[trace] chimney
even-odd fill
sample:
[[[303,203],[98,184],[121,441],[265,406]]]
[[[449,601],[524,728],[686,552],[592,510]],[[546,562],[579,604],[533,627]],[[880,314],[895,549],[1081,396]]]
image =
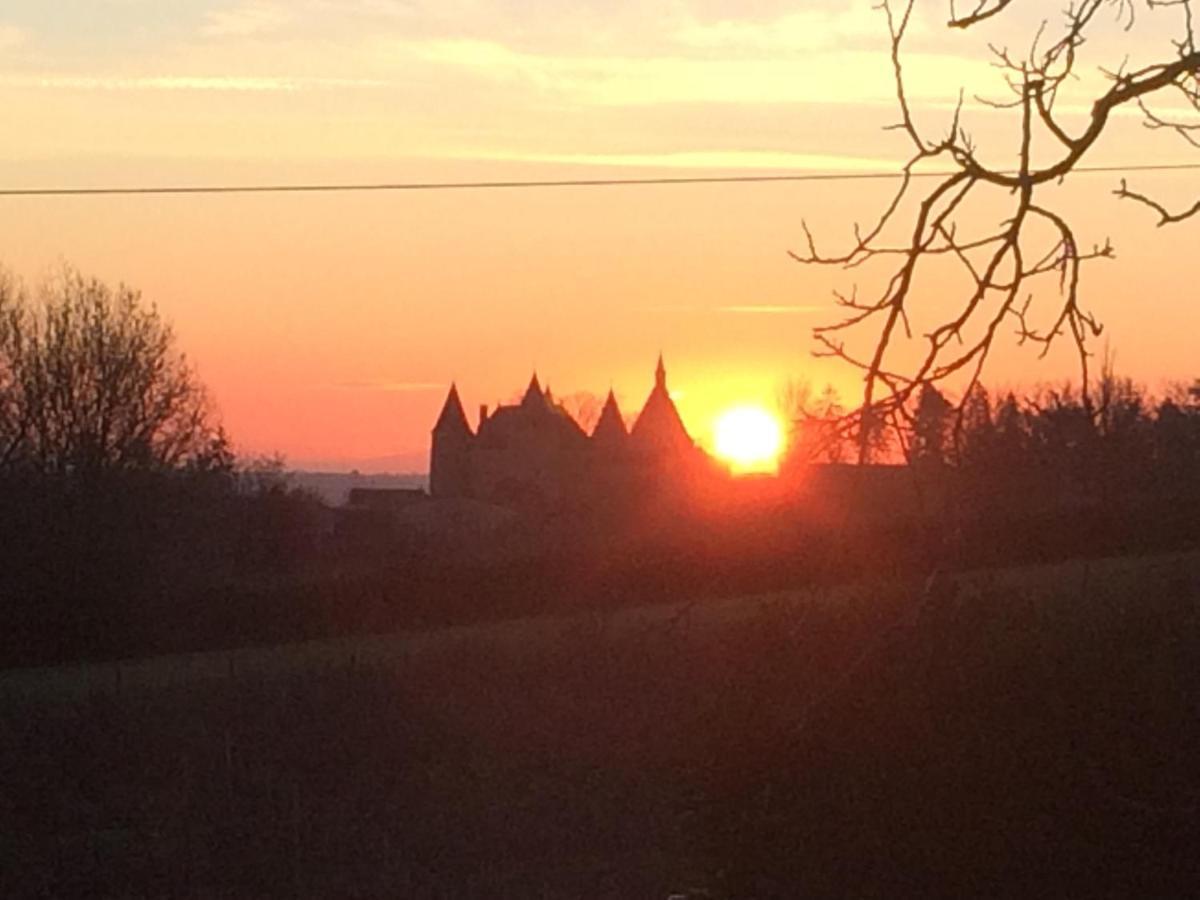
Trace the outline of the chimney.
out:
[[[488,419],[488,406],[485,404],[481,404],[479,408],[479,426],[482,426]]]

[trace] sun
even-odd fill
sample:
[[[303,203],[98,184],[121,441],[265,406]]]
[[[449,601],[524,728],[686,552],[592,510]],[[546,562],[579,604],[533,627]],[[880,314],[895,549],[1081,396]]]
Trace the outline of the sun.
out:
[[[714,426],[714,447],[716,455],[727,463],[734,472],[743,473],[777,471],[784,444],[783,428],[778,418],[766,409],[758,406],[745,405],[729,409],[719,415]]]

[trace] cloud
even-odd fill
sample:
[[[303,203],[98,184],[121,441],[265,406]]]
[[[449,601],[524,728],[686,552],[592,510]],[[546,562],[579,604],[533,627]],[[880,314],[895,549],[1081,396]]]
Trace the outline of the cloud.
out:
[[[429,10],[421,9],[415,0],[243,0],[233,5],[208,11],[199,30],[201,35],[208,38],[257,38],[285,34],[289,37],[313,38],[369,36],[382,27],[387,28],[399,25],[417,26],[436,18],[437,5]],[[464,22],[472,19],[468,9],[462,16]]]
[[[843,172],[848,171],[892,171],[896,169],[896,160],[843,155],[744,150],[705,150],[652,153],[614,153],[606,154],[490,151],[465,154],[442,154],[447,157],[460,156],[498,160],[598,166],[617,166],[649,168],[765,170],[802,171],[812,172],[823,171]]]
[[[684,56],[567,56],[527,53],[490,40],[437,40],[394,42],[387,54],[396,59],[408,58],[467,70],[476,76],[526,88],[559,101],[602,106],[632,106],[677,103],[739,104],[895,102],[894,76],[888,55],[860,49],[771,56],[696,58]],[[961,85],[994,84],[997,74],[986,61],[929,53],[911,56],[906,67],[908,96],[915,100],[956,100]],[[852,77],[839,77],[839,73],[852,73]]]
[[[208,12],[201,30],[202,35],[213,37],[248,37],[277,31],[294,22],[294,12],[282,4],[263,0],[251,0],[233,7]]]
[[[731,305],[717,308],[717,312],[725,314],[748,315],[801,315],[827,311],[827,307],[812,305]]]
[[[344,391],[363,391],[389,393],[425,393],[446,390],[446,384],[442,383],[428,382],[354,381],[335,383],[323,386],[328,389]]]
[[[828,307],[816,305],[748,304],[738,304],[715,307],[706,307],[691,305],[668,305],[652,305],[645,308],[646,312],[660,314],[773,315],[801,315],[828,311]]]
[[[134,76],[108,76],[47,74],[43,75],[0,75],[0,87],[46,89],[62,89],[104,91],[169,91],[288,92],[314,88],[378,87],[387,83],[380,80],[266,76],[184,76],[162,75]]]
[[[788,51],[821,49],[836,45],[844,47],[848,40],[879,39],[885,35],[882,24],[883,20],[878,11],[860,5],[842,11],[814,10],[810,9],[791,13],[765,22],[741,19],[722,19],[708,24],[691,20],[674,32],[673,41],[684,46],[708,50],[767,51]]]
[[[5,51],[15,49],[27,43],[30,36],[28,31],[17,26],[0,24],[0,51]]]

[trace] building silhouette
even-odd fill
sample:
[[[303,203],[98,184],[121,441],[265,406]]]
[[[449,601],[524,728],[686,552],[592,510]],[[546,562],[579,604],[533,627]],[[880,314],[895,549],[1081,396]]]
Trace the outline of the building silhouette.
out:
[[[472,430],[454,383],[432,431],[430,491],[434,499],[465,498],[521,509],[549,510],[561,506],[672,490],[708,465],[708,459],[690,437],[668,390],[666,368],[660,355],[653,387],[632,427],[627,429],[614,393],[610,390],[594,429],[589,435],[534,375],[519,403],[480,408],[477,428]]]

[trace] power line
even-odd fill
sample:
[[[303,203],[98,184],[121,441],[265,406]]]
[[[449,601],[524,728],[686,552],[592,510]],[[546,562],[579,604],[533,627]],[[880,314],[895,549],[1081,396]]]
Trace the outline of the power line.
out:
[[[850,172],[846,173],[806,173],[771,175],[747,175],[539,180],[436,182],[321,183],[218,185],[180,185],[142,186],[0,188],[0,197],[105,196],[131,195],[278,194],[463,190],[660,186],[683,185],[896,180],[903,176],[898,172]],[[1071,171],[1082,174],[1119,174],[1200,170],[1200,163],[1179,163],[1118,166],[1080,166]],[[912,178],[947,178],[954,172],[912,172]]]

